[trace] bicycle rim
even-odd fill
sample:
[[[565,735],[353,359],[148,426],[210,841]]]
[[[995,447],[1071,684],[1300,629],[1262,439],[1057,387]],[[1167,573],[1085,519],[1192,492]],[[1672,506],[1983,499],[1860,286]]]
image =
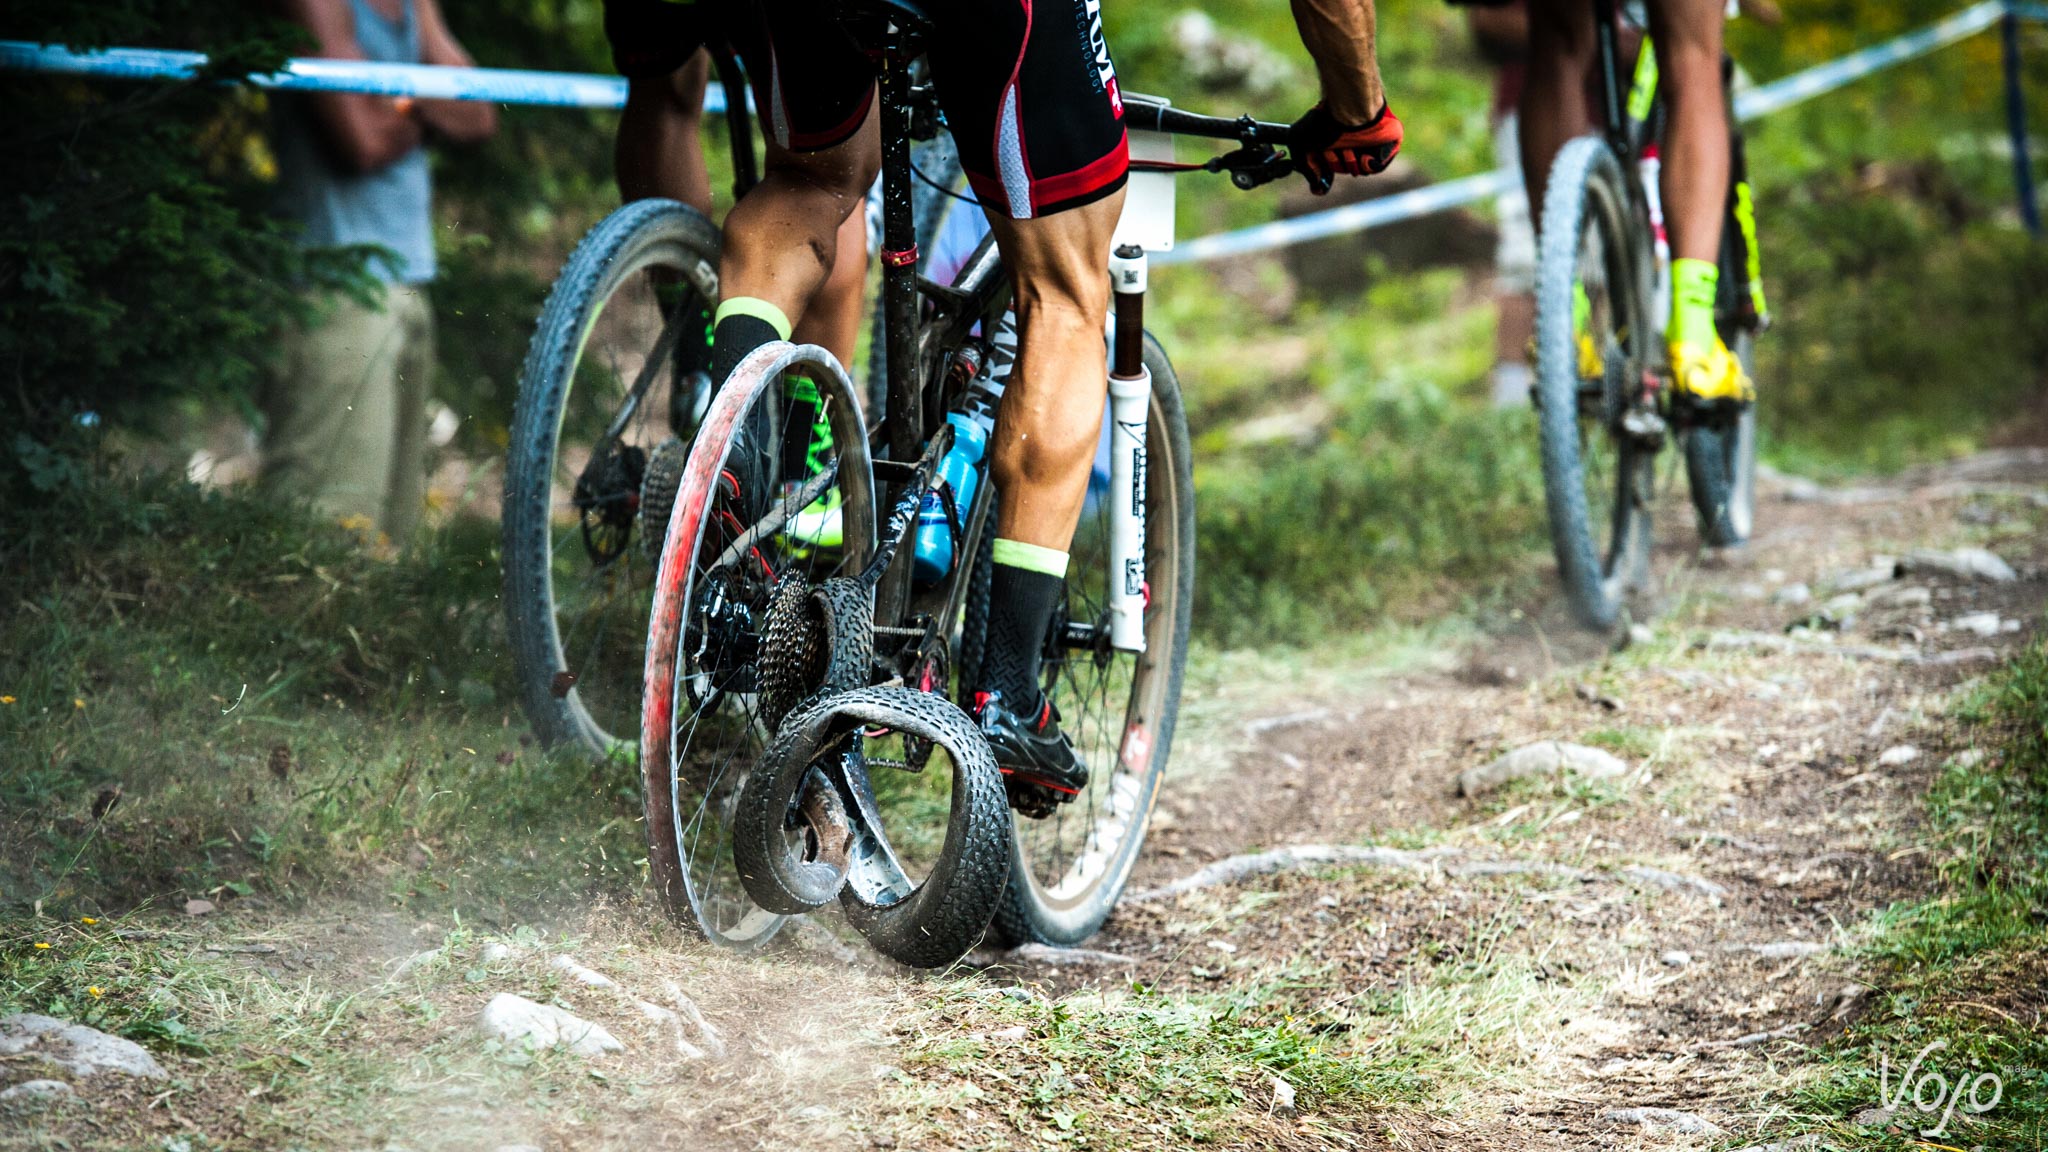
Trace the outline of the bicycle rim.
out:
[[[1095,933],[1113,906],[1134,866],[1170,750],[1184,668],[1194,573],[1193,511],[1187,436],[1176,378],[1162,350],[1148,338],[1144,355],[1155,385],[1147,432],[1148,517],[1146,527],[1146,574],[1151,597],[1146,616],[1146,651],[1140,655],[1111,649],[1106,644],[1111,571],[1108,553],[1109,502],[1106,491],[1092,492],[1070,550],[1065,609],[1056,617],[1044,654],[1042,687],[1062,716],[1062,726],[1090,771],[1090,782],[1080,795],[1042,820],[1016,818],[1010,889],[995,923],[1011,942],[1076,943]],[[1062,637],[1068,623],[1090,626],[1103,641],[1085,649]]]
[[[663,549],[648,631],[641,756],[653,879],[675,917],[713,942],[734,947],[755,947],[772,936],[783,920],[753,905],[739,879],[732,852],[731,833],[744,784],[771,737],[771,720],[763,714],[760,661],[767,641],[769,601],[779,581],[799,576],[811,584],[857,571],[874,549],[872,484],[860,411],[842,372],[821,349],[776,344],[748,358],[720,390],[693,447]],[[799,364],[813,377],[824,401],[818,405],[792,396],[783,370]],[[821,410],[832,434],[829,450],[811,452],[812,416]],[[823,529],[825,504],[836,505],[837,542]],[[783,430],[801,428],[802,442],[784,441]]]

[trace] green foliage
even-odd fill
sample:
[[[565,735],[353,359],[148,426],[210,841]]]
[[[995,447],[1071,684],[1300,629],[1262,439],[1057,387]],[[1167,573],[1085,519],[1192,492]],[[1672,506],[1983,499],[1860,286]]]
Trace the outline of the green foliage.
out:
[[[0,145],[7,158],[0,190],[0,362],[12,424],[41,442],[67,417],[85,409],[129,417],[168,396],[246,395],[259,374],[264,336],[295,304],[291,286],[307,273],[341,281],[347,264],[307,269],[285,230],[261,212],[263,151],[255,142],[257,103],[243,90],[209,81],[276,66],[291,41],[280,24],[256,3],[213,4],[189,0],[112,0],[88,5],[44,3],[10,7],[0,22],[0,36],[87,45],[139,43],[206,50],[217,59],[209,79],[179,84],[106,84],[19,74],[0,76],[0,100],[9,110]],[[19,447],[6,454],[25,465]]]
[[[1934,167],[1918,172],[1932,188],[1918,194],[1858,187],[1851,175],[1820,175],[1775,197],[1764,233],[1772,303],[1780,325],[1759,343],[1760,375],[1769,391],[1765,424],[1784,450],[1819,468],[1896,468],[1917,459],[1966,452],[2026,409],[2048,381],[2048,248],[2016,241],[2012,228],[1984,220]]]

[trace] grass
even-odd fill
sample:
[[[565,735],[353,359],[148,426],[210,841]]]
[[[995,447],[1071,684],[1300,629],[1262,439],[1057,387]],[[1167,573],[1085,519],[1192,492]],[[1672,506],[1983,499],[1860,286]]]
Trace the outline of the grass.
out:
[[[2015,662],[1997,673],[1956,711],[1961,743],[1973,755],[1949,758],[1926,795],[1927,826],[1922,844],[1940,864],[1940,890],[1927,899],[1893,906],[1872,917],[1864,951],[1883,973],[1870,1007],[1826,1051],[1823,1061],[1781,1104],[1840,1148],[1859,1150],[1903,1147],[1940,1121],[1908,1104],[1884,1124],[1828,1123],[1877,1106],[1887,1078],[1895,1099],[1904,1068],[1933,1044],[1915,1087],[1933,1070],[1954,1086],[1982,1075],[1997,1076],[2004,1088],[1996,1107],[1975,1115],[1961,1107],[1938,1144],[2015,1150],[2048,1147],[2048,838],[2048,644],[2037,641]],[[1987,1080],[1978,1101],[1992,1097]]]
[[[0,908],[93,916],[153,901],[313,895],[338,882],[374,881],[400,902],[463,889],[531,884],[560,890],[563,877],[632,876],[641,856],[635,780],[532,748],[516,715],[499,637],[496,566],[489,529],[466,521],[393,563],[368,559],[351,535],[251,497],[203,493],[173,479],[83,485],[38,516],[9,515],[6,565],[19,599],[8,608],[0,687]],[[478,855],[493,863],[480,874],[455,863]]]

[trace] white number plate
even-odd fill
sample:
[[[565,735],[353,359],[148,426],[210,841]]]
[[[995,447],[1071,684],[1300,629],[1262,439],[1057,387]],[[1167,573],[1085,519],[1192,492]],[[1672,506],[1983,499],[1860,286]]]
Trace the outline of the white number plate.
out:
[[[1175,176],[1170,172],[1134,171],[1129,176],[1125,202],[1113,238],[1113,247],[1136,244],[1150,254],[1171,250],[1174,242]],[[1173,136],[1161,133],[1133,130],[1129,134],[1130,155],[1133,160],[1174,161]]]

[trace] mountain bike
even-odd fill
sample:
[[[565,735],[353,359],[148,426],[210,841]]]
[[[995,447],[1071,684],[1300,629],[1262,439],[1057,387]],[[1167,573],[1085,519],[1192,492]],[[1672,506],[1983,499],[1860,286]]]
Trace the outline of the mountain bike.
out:
[[[1091,497],[1072,547],[1064,604],[1043,639],[1043,687],[1092,773],[1086,789],[1042,819],[1013,819],[998,769],[963,706],[976,683],[988,613],[994,509],[1001,496],[984,477],[969,500],[934,482],[992,361],[991,341],[1010,298],[1010,279],[990,238],[947,285],[919,278],[914,267],[910,141],[936,128],[935,96],[909,70],[930,28],[921,8],[903,0],[849,0],[841,18],[877,62],[882,152],[886,415],[871,426],[846,372],[822,349],[773,342],[747,357],[717,392],[690,453],[662,551],[646,648],[641,759],[651,878],[674,918],[708,940],[741,949],[765,944],[788,918],[834,904],[884,954],[925,968],[953,962],[991,930],[1005,942],[1078,943],[1103,923],[1134,867],[1175,732],[1195,573],[1190,447],[1179,387],[1166,353],[1143,329],[1145,255],[1120,241],[1114,277],[1108,482]],[[1284,125],[1190,115],[1155,99],[1124,94],[1127,127],[1238,142],[1236,149],[1201,164],[1137,165],[1138,172],[1190,168],[1226,172],[1245,189],[1294,173]],[[913,536],[935,526],[950,534],[952,566],[920,578]]]
[[[1753,406],[1731,420],[1699,419],[1675,402],[1661,340],[1664,317],[1655,302],[1668,289],[1669,261],[1658,238],[1662,218],[1656,190],[1655,145],[1663,131],[1664,111],[1651,44],[1645,36],[1632,77],[1624,77],[1614,0],[1592,0],[1597,40],[1596,84],[1607,130],[1568,141],[1553,163],[1540,224],[1536,305],[1536,393],[1545,491],[1554,550],[1574,611],[1590,628],[1611,628],[1632,598],[1647,592],[1659,453],[1675,438],[1680,442],[1701,539],[1707,546],[1730,547],[1747,541],[1753,525],[1756,422]],[[1743,137],[1731,112],[1731,176],[1723,234],[1716,322],[1723,339],[1752,374],[1754,338],[1768,325]],[[1724,81],[1733,70],[1724,56]]]
[[[657,556],[689,443],[714,391],[708,373],[711,314],[718,300],[719,229],[698,212],[672,200],[652,199],[625,204],[602,221],[581,240],[550,291],[523,365],[509,440],[501,522],[505,612],[523,708],[543,744],[579,746],[600,759],[629,761],[637,754],[643,650]],[[730,50],[712,49],[713,64],[729,98],[726,122],[737,200],[758,180],[753,125],[742,68]],[[919,167],[937,185],[957,175],[957,158],[937,148]],[[921,202],[916,217],[922,237],[936,217],[936,206]]]

